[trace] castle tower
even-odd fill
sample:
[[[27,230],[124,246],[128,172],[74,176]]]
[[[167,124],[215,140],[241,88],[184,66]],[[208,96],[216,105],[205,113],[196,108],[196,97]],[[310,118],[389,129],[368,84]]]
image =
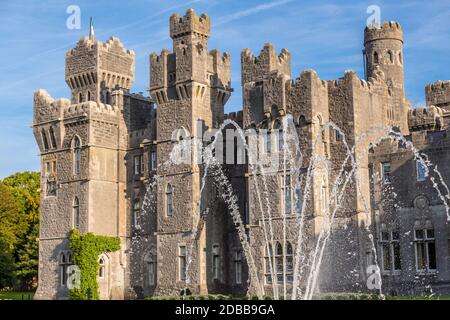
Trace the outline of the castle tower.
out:
[[[65,80],[71,91],[71,99],[72,103],[81,103],[87,101],[95,101],[110,104],[112,91],[117,87],[128,90],[132,86],[134,79],[134,52],[125,49],[119,39],[112,37],[105,43],[99,42],[93,42],[87,37],[83,37],[77,44],[75,48],[71,49],[66,54]]]
[[[365,27],[364,36],[364,46],[367,80],[371,78],[376,78],[380,70],[383,72],[388,86],[388,98],[386,114],[386,122],[393,126],[399,126],[402,132],[406,134],[408,130],[407,121],[407,116],[409,108],[405,98],[404,77],[403,46],[403,31],[401,25],[396,22],[385,22],[381,25],[373,25]]]
[[[150,114],[151,103],[143,98],[134,98],[128,91],[134,79],[134,52],[125,49],[119,39],[111,38],[106,42],[93,42],[84,37],[66,55],[66,81],[72,92],[71,99],[54,100],[45,90],[38,90],[34,97],[33,131],[41,152],[41,210],[39,248],[40,261],[39,266],[39,286],[35,298],[46,299],[50,298],[67,299],[68,291],[66,267],[73,263],[68,237],[72,229],[78,229],[81,234],[91,232],[97,235],[115,236],[121,238],[121,252],[113,252],[101,256],[104,266],[104,274],[98,278],[100,297],[104,299],[118,299],[126,297],[127,287],[125,276],[125,253],[127,249],[127,211],[126,186],[128,143],[129,131],[138,124],[147,120],[147,116],[141,116],[140,121],[135,121],[129,117],[131,107],[137,113]],[[137,106],[135,100],[139,100],[141,107]]]
[[[157,150],[158,164],[157,175],[161,177],[157,197],[158,227],[157,237],[159,265],[165,268],[158,270],[157,282],[157,291],[161,293],[171,292],[178,294],[184,287],[189,287],[191,291],[204,293],[215,290],[215,282],[226,283],[225,278],[226,272],[222,273],[223,277],[213,280],[206,268],[211,263],[207,261],[207,256],[211,256],[214,242],[214,252],[222,257],[226,257],[225,248],[220,237],[225,233],[212,227],[208,229],[203,223],[199,225],[199,234],[192,248],[193,229],[200,222],[200,192],[203,168],[194,157],[196,151],[193,143],[189,144],[189,139],[201,139],[205,128],[216,128],[223,122],[224,106],[232,91],[230,87],[230,56],[226,53],[221,55],[215,50],[208,52],[207,43],[210,33],[210,18],[206,15],[196,16],[195,11],[190,8],[183,17],[175,14],[170,17],[170,35],[173,40],[173,54],[165,48],[159,56],[153,52],[150,56],[150,94],[157,104]],[[170,153],[177,144],[182,145],[181,139],[187,148],[183,163],[165,165],[170,159]],[[174,262],[180,255],[189,256],[187,270]],[[212,207],[202,198],[202,207]],[[211,235],[210,242],[206,244],[206,233]]]

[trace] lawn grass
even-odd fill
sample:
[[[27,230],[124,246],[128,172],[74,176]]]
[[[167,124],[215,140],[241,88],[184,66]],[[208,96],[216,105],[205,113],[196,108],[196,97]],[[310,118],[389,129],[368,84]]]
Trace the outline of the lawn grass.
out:
[[[0,291],[0,300],[32,300],[33,298],[34,292],[32,291],[25,292],[11,291]]]

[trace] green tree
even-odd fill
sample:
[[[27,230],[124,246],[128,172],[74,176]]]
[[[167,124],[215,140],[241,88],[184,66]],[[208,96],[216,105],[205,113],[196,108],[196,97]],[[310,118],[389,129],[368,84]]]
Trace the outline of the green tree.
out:
[[[11,175],[3,180],[3,184],[7,187],[14,197],[17,206],[16,213],[19,220],[18,223],[20,230],[16,235],[17,240],[13,247],[12,253],[15,260],[16,270],[16,275],[23,289],[29,289],[35,286],[38,273],[38,244],[37,240],[39,233],[39,215],[40,197],[39,193],[40,183],[40,174],[37,172],[21,172]]]
[[[13,287],[15,284],[16,277],[15,276],[15,267],[13,255],[10,251],[10,247],[4,240],[0,238],[0,288],[4,288]]]
[[[23,214],[21,212],[20,207],[15,197],[9,187],[4,184],[5,183],[0,182],[0,238],[4,243],[9,252],[10,251],[14,250],[16,246],[25,232],[27,227]]]

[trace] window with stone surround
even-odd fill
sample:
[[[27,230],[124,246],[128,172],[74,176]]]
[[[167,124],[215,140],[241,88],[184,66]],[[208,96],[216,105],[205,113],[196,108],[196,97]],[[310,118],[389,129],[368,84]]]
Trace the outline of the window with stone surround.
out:
[[[185,281],[186,279],[186,269],[187,265],[186,254],[186,246],[184,245],[179,245],[178,252],[178,258],[179,276],[179,280],[181,281]]]
[[[266,284],[272,284],[272,274],[275,275],[276,280],[278,284],[283,284],[285,278],[287,283],[293,283],[293,247],[290,241],[286,241],[285,246],[285,250],[283,250],[282,241],[275,241],[275,251],[270,243],[267,247],[266,245],[265,254],[265,280]]]
[[[425,228],[421,229],[414,229],[414,242],[415,252],[416,270],[418,272],[434,272],[436,269],[436,251],[434,229],[430,228]]]
[[[292,210],[292,194],[291,175],[289,174],[285,174],[287,175],[281,176],[281,183],[282,203],[282,210],[283,214],[289,215],[293,213]]]
[[[381,164],[382,170],[382,178],[383,184],[387,184],[391,183],[391,165],[389,162],[385,162]]]
[[[379,56],[377,52],[375,51],[373,55],[373,58],[374,64],[379,64]]]
[[[155,171],[157,168],[157,162],[156,151],[154,150],[152,150],[150,154],[150,167],[152,171]]]
[[[220,278],[220,248],[218,244],[214,244],[212,248],[212,269],[213,279],[215,279],[219,280]]]
[[[99,265],[98,276],[101,280],[102,279],[105,277],[105,259],[102,255],[99,260]]]
[[[73,228],[78,229],[80,228],[80,205],[78,197],[75,197],[73,202],[73,206],[72,210],[73,214]]]
[[[173,188],[171,184],[169,182],[166,187],[166,215],[168,216],[172,216],[173,214]]]
[[[416,175],[417,181],[425,181],[428,176],[427,169],[426,171],[426,166],[422,161],[418,160],[416,160]]]
[[[56,149],[57,147],[56,139],[55,135],[54,130],[51,126],[49,130],[51,145],[52,149]]]
[[[398,230],[389,231],[387,230],[382,230],[380,233],[379,246],[380,244],[381,266],[383,272],[395,273],[401,270],[400,240],[400,236]]]
[[[242,251],[240,250],[235,250],[234,255],[235,274],[235,283],[238,284],[242,284],[242,271],[243,267],[242,258]]]
[[[77,136],[75,136],[72,143],[73,151],[73,173],[76,175],[80,174],[81,168],[81,141],[79,137]]]
[[[138,225],[138,217],[140,213],[141,207],[140,199],[138,198],[136,198],[133,203],[132,218],[132,223],[133,227],[137,227]]]
[[[134,156],[134,175],[139,176],[143,175],[144,173],[144,159],[142,154]]]

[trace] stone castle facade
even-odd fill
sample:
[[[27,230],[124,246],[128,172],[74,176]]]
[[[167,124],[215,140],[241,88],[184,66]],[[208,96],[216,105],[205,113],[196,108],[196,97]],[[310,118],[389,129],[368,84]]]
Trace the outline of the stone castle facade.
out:
[[[333,183],[343,170],[357,176],[348,185],[330,230],[330,246],[325,250],[318,287],[320,291],[366,291],[367,267],[374,263],[375,253],[381,270],[384,291],[395,293],[422,293],[427,285],[440,292],[450,292],[450,231],[447,227],[447,191],[444,186],[450,181],[450,140],[448,136],[450,119],[450,82],[440,81],[426,87],[427,108],[413,109],[405,97],[402,27],[394,22],[366,28],[364,35],[366,81],[349,70],[338,80],[321,80],[313,70],[304,71],[297,79],[291,79],[290,54],[285,48],[278,55],[268,43],[257,57],[247,49],[241,53],[241,77],[243,93],[243,111],[225,115],[224,106],[231,94],[230,55],[208,50],[210,19],[204,14],[198,17],[191,8],[184,16],[171,15],[170,33],[174,49],[150,55],[150,98],[130,92],[134,77],[134,52],[126,49],[114,36],[104,43],[83,38],[66,55],[65,80],[71,91],[71,98],[55,100],[44,89],[35,92],[33,131],[41,152],[42,179],[41,198],[39,284],[36,299],[67,298],[67,268],[72,262],[68,236],[72,229],[121,238],[121,251],[100,255],[98,280],[102,299],[126,299],[157,295],[177,295],[185,288],[196,294],[221,293],[238,295],[263,293],[292,292],[293,282],[301,289],[308,279],[293,280],[293,266],[299,235],[298,223],[300,211],[305,228],[305,251],[310,252],[328,226],[330,213],[336,205]],[[303,161],[299,168],[279,168],[264,177],[265,193],[261,202],[261,172],[245,164],[223,164],[222,169],[233,190],[243,233],[238,233],[224,186],[215,182],[213,173],[205,171],[205,165],[193,160],[182,164],[171,163],[171,152],[180,139],[196,140],[209,128],[217,128],[229,118],[245,129],[276,131],[288,115],[292,119]],[[286,141],[273,137],[258,145],[267,152],[281,157]],[[379,139],[376,128],[391,126],[404,140]],[[439,171],[428,170],[407,144],[412,143]],[[343,162],[348,155],[344,141],[355,148],[351,153],[358,162],[357,170]],[[310,178],[308,199],[303,202],[309,163],[320,157]],[[247,238],[254,268],[248,268],[242,236]],[[268,211],[271,216],[271,238],[268,245],[266,226]],[[438,186],[442,196],[433,185],[440,178],[446,183]],[[365,143],[358,143],[368,132],[374,132]],[[376,251],[371,250],[369,234],[373,235]],[[330,121],[343,130],[326,126]],[[270,256],[275,256],[271,267]]]

